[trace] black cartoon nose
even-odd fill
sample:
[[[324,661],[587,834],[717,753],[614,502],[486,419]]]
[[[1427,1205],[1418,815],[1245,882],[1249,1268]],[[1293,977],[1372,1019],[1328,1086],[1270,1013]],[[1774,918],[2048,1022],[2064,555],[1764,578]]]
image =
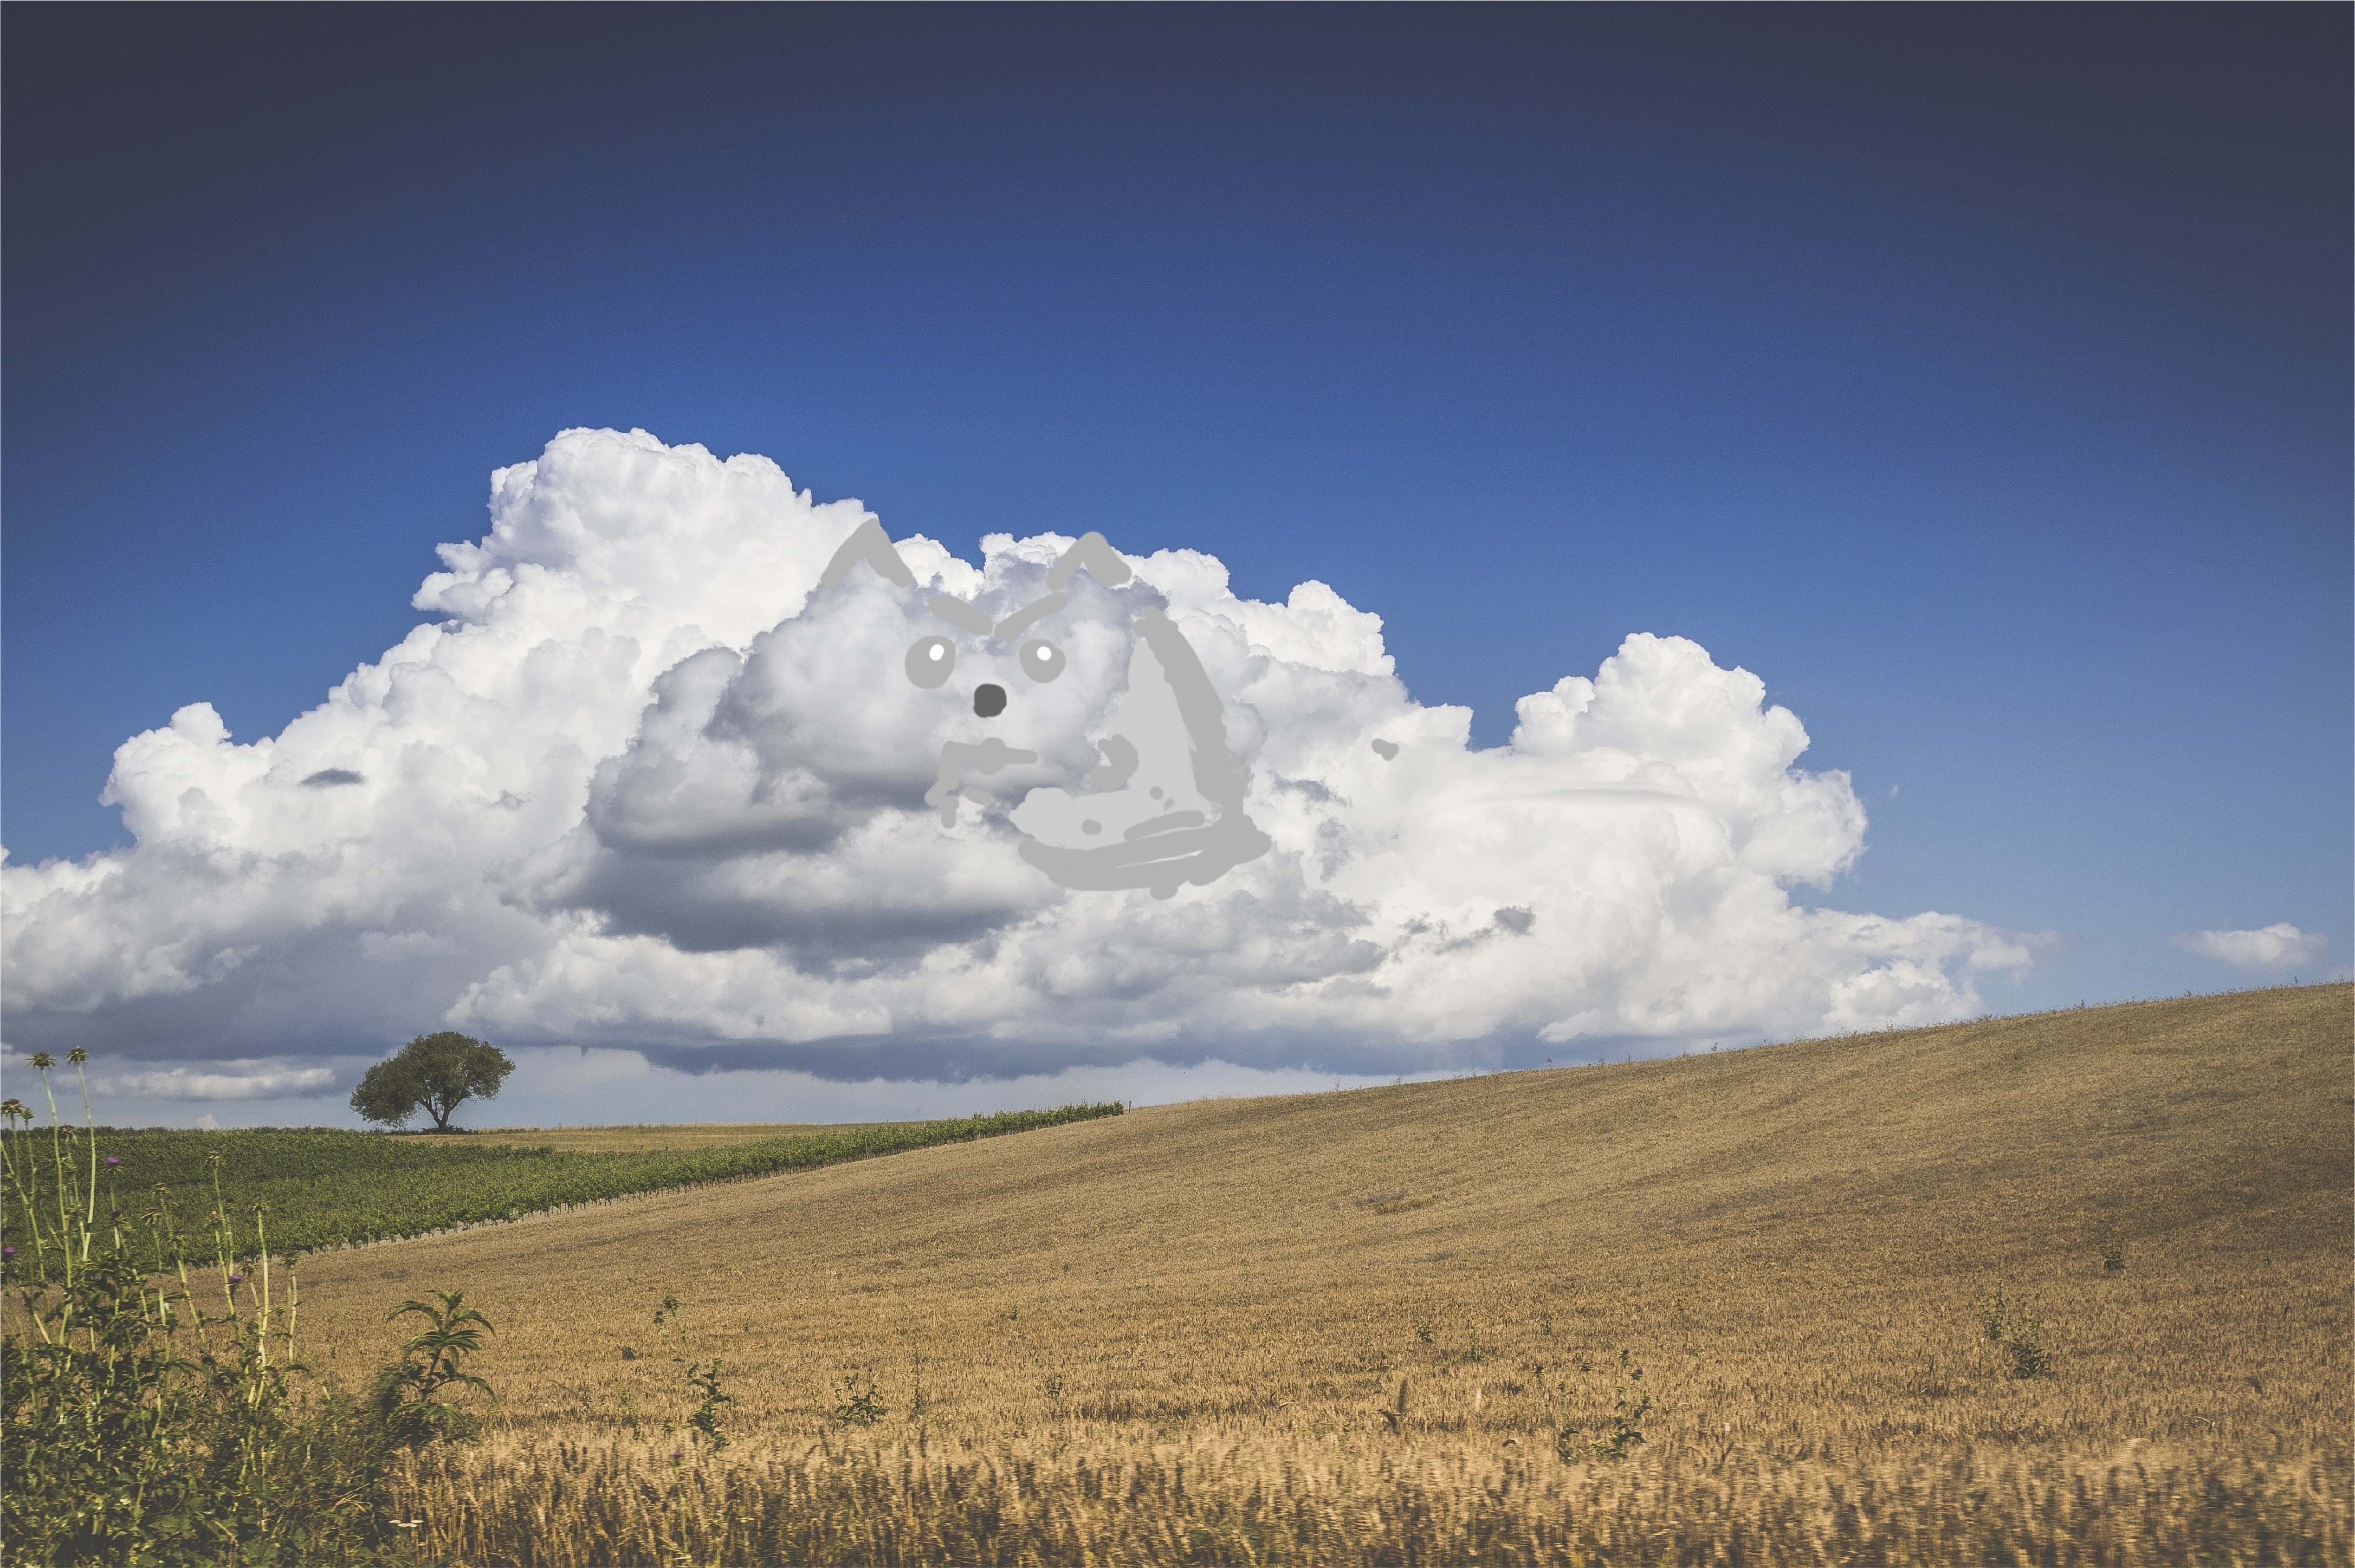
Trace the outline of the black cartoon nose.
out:
[[[985,719],[993,718],[1004,710],[1008,700],[1005,689],[993,683],[986,683],[976,688],[974,694],[974,709],[976,715]]]

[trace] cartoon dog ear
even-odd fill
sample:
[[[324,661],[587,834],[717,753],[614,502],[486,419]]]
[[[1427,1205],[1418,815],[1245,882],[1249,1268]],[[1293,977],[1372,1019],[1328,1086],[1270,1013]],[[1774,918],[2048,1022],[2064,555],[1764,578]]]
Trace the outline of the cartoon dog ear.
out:
[[[914,586],[913,572],[896,550],[878,518],[869,517],[854,530],[837,551],[821,576],[821,586],[831,588],[839,584],[856,562],[864,559],[878,574],[904,588]]]
[[[1100,532],[1092,531],[1082,536],[1060,556],[1048,574],[1047,584],[1050,590],[1062,590],[1079,566],[1086,566],[1097,581],[1106,587],[1115,587],[1128,581],[1132,574],[1130,567],[1110,546]]]

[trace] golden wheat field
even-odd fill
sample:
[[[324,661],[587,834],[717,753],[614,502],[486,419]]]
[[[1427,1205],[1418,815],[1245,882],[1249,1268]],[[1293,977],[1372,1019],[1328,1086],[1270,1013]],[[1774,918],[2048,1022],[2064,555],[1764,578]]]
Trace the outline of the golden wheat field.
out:
[[[1290,1098],[1208,1102],[314,1257],[304,1266],[301,1335],[314,1360],[352,1381],[398,1343],[387,1310],[432,1288],[463,1288],[496,1326],[476,1366],[499,1390],[482,1445],[420,1459],[397,1495],[424,1550],[478,1564],[654,1562],[1095,1563],[2348,1563],[2355,1379],[2355,997],[2344,984],[2152,1002],[1695,1056]],[[653,1321],[674,1296],[696,1360],[719,1358],[730,1447],[717,1452],[684,1425],[696,1402]]]

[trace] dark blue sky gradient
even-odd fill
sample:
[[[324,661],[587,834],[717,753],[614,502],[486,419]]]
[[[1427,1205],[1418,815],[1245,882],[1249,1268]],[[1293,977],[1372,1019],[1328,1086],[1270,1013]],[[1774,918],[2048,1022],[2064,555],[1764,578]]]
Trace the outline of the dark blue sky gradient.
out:
[[[1223,558],[1241,593],[1272,599],[1313,576],[1379,614],[1415,697],[1474,706],[1476,741],[1504,741],[1515,697],[1593,670],[1629,631],[1682,634],[1760,675],[1815,737],[1803,766],[1850,768],[1875,819],[1866,859],[1823,902],[1899,914],[1942,908],[2060,939],[2007,1008],[2228,984],[2165,943],[2169,932],[2292,921],[2350,955],[2350,12],[2344,6],[1344,8],[11,7],[4,13],[5,525],[5,840],[20,862],[122,841],[96,797],[121,740],[209,699],[242,741],[273,731],[403,635],[434,542],[480,535],[487,476],[570,425],[612,425],[772,457],[823,499],[848,495],[975,559],[983,532],[1103,529],[1125,550],[1190,545]],[[1474,564],[1500,543],[1517,563],[1503,578]]]

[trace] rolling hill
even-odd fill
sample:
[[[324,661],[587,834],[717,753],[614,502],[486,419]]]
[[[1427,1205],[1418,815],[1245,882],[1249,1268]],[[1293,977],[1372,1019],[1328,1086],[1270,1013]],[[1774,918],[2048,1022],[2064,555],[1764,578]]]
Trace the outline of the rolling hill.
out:
[[[494,1424],[508,1457],[604,1433],[623,1450],[689,1404],[651,1321],[675,1297],[695,1356],[721,1358],[740,1456],[859,1441],[1141,1455],[1175,1444],[1342,1456],[1385,1442],[1478,1466],[1593,1463],[1612,1436],[1653,1463],[1870,1467],[1945,1454],[2111,1456],[2135,1445],[2312,1464],[2344,1544],[2355,1195],[2355,994],[2344,984],[2134,1004],[1692,1056],[1289,1098],[1207,1102],[319,1257],[305,1268],[304,1336],[350,1369],[389,1352],[388,1307],[430,1287],[462,1287],[498,1325],[480,1364],[503,1395]],[[882,1417],[846,1426],[846,1400],[866,1390]]]

